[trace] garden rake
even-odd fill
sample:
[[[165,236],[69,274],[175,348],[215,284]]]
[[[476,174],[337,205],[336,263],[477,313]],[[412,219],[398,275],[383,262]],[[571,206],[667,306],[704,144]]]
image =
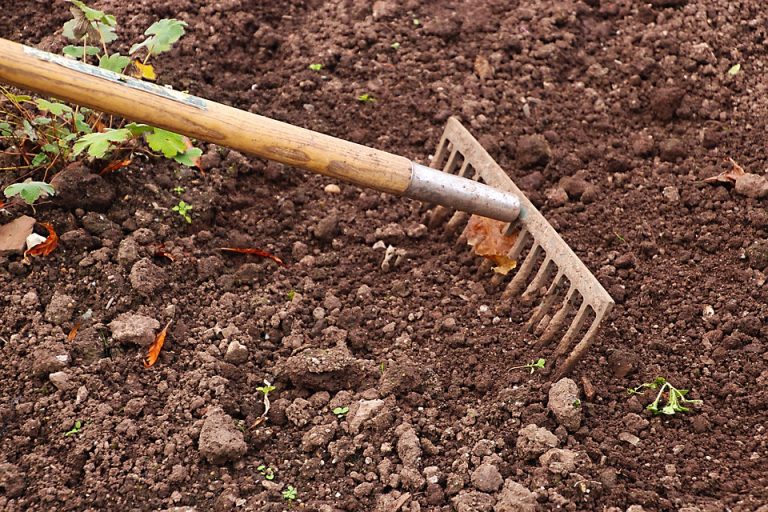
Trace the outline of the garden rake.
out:
[[[376,190],[408,197],[436,205],[431,214],[431,226],[442,225],[455,232],[474,214],[506,222],[506,234],[517,233],[517,239],[508,257],[522,262],[513,278],[506,285],[504,297],[508,298],[522,291],[523,299],[540,298],[539,302],[525,328],[540,334],[538,345],[542,350],[563,333],[549,360],[555,360],[555,378],[569,373],[590,345],[602,321],[611,310],[613,301],[596,279],[545,219],[475,139],[453,117],[449,120],[430,168],[409,159],[301,128],[86,64],[79,61],[0,39],[0,80],[12,85],[143,123]]]

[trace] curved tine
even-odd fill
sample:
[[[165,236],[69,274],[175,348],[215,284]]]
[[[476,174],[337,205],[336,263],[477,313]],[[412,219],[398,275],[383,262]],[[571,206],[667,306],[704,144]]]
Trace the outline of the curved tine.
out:
[[[449,142],[447,137],[445,133],[441,137],[439,142],[434,156],[431,162],[431,167],[436,168],[441,164],[446,155],[449,146]]]
[[[587,316],[587,309],[591,306],[585,301],[583,301],[577,313],[571,323],[571,324],[561,340],[553,353],[553,358],[557,359],[567,351],[573,339],[582,328]]]
[[[524,245],[528,238],[529,234],[528,230],[524,227],[522,227],[514,244],[508,255],[509,258],[516,260],[519,256],[523,249]]]
[[[536,309],[526,324],[525,328],[526,332],[532,332],[541,319],[546,315],[554,303],[557,296],[557,290],[564,274],[562,270],[559,270],[549,287],[540,305]]]
[[[550,273],[552,261],[550,257],[546,257],[539,268],[535,276],[523,293],[521,298],[526,298],[535,293],[538,289],[542,287]]]
[[[455,211],[451,217],[446,224],[445,229],[447,233],[451,235],[455,234],[462,225],[467,222],[470,216],[468,213],[460,211]]]
[[[562,365],[557,368],[555,380],[558,380],[571,372],[575,366],[582,358],[591,344],[595,336],[604,317],[604,314],[599,317],[596,317],[585,335],[574,348]]]
[[[507,297],[510,297],[517,294],[523,286],[528,276],[531,272],[535,264],[541,249],[540,245],[534,241],[534,244],[514,277],[503,294]]]
[[[549,343],[554,336],[560,331],[568,315],[573,308],[572,303],[573,296],[576,290],[576,289],[572,283],[564,299],[561,307],[553,317],[539,341],[538,346],[542,346]]]

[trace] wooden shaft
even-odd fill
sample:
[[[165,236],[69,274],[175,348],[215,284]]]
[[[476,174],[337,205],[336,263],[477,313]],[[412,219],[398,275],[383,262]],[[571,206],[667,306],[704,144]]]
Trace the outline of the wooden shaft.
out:
[[[0,38],[0,81],[104,112],[117,115],[271,160],[381,191],[400,195],[405,192],[411,181],[412,163],[409,159],[305,129],[104,70],[75,60],[45,52]]]

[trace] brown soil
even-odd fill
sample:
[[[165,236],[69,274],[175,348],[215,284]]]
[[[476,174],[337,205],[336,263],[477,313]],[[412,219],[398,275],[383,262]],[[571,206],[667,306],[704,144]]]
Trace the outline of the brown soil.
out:
[[[51,222],[63,239],[58,251],[25,267],[16,256],[0,257],[0,381],[0,510],[153,510],[184,506],[204,510],[282,510],[290,507],[280,495],[290,484],[299,491],[294,510],[622,510],[752,511],[767,503],[768,313],[768,218],[764,202],[700,180],[724,170],[729,156],[753,173],[764,172],[766,101],[764,78],[768,9],[760,0],[532,1],[513,0],[369,2],[347,0],[267,2],[254,0],[131,2],[104,0],[93,5],[118,16],[123,51],[154,20],[175,15],[190,24],[176,51],[157,60],[161,81],[204,97],[427,162],[448,116],[458,115],[537,205],[618,302],[590,352],[572,375],[580,392],[580,425],[549,412],[547,377],[510,368],[541,356],[521,333],[524,307],[503,300],[467,250],[439,231],[423,231],[426,209],[414,202],[342,185],[340,195],[323,190],[330,181],[204,144],[204,176],[157,161],[132,166],[89,186],[116,198],[104,212],[89,211],[99,205],[56,202],[36,208],[37,220]],[[56,51],[64,44],[57,30],[69,16],[65,2],[13,1],[0,19],[0,36]],[[629,397],[625,389],[661,375],[705,402],[689,414],[655,418],[643,408],[651,396]],[[173,319],[159,362],[148,370],[142,365],[146,335]],[[289,266],[216,250],[224,245],[261,247],[287,260]],[[177,184],[194,208],[191,226],[172,211]],[[405,251],[396,268],[383,272],[381,240]],[[263,380],[275,383],[268,420],[260,425]],[[71,343],[65,340],[77,318],[90,308],[94,315]],[[363,104],[355,98],[365,92],[379,101]],[[159,245],[177,258],[153,257]],[[265,479],[261,465],[274,469],[274,480]],[[335,407],[350,407],[345,417],[332,414]],[[79,419],[81,432],[64,436]],[[5,172],[3,186],[17,177]]]

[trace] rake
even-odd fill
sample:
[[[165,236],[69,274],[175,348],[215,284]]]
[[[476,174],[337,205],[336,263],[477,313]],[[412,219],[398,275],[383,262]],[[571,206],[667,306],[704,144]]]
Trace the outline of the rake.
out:
[[[524,300],[541,299],[525,328],[540,334],[536,347],[542,350],[563,333],[550,358],[555,361],[555,377],[567,375],[586,352],[613,303],[607,292],[545,219],[483,148],[455,118],[450,118],[430,168],[407,158],[332,137],[85,64],[79,61],[0,39],[0,80],[9,84],[216,144],[376,190],[412,198],[437,206],[432,210],[430,224],[456,232],[474,214],[506,222],[506,234],[517,234],[517,240],[509,255],[513,259],[522,261],[515,275],[505,286],[504,299],[521,293]]]

